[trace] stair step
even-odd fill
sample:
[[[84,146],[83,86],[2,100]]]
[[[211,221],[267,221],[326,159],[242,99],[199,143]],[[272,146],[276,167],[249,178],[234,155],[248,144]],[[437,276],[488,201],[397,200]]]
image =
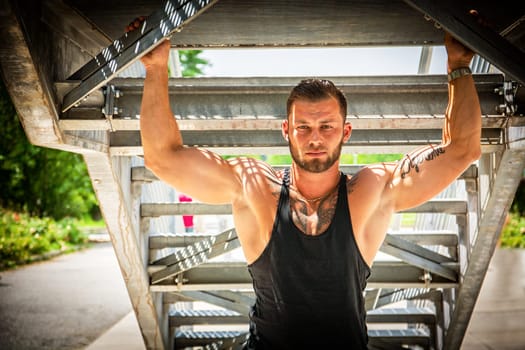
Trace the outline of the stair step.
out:
[[[430,334],[427,330],[419,328],[413,328],[409,329],[383,330],[368,330],[369,342],[369,346],[376,346],[387,345],[391,346],[414,345],[422,346],[427,349],[430,344],[431,338]]]
[[[230,78],[211,78],[199,77],[198,79],[178,78],[169,78],[169,95],[173,105],[177,106],[177,112],[181,131],[232,131],[244,130],[265,131],[280,130],[282,118],[286,117],[286,106],[284,102],[292,88],[298,83],[295,77],[275,77],[255,80],[246,77]],[[335,84],[351,97],[352,116],[348,118],[356,130],[371,129],[404,130],[418,128],[422,130],[442,129],[443,121],[443,107],[446,102],[447,90],[446,80],[442,76],[420,75],[405,76],[331,77]],[[136,115],[140,113],[141,94],[143,89],[143,79],[123,78],[112,79],[112,83],[125,97],[126,113],[119,113],[115,118],[119,130],[133,131],[139,128]],[[476,75],[477,87],[486,91],[491,87],[491,91],[501,87],[501,75],[484,75]],[[499,94],[489,93],[482,96],[484,107],[493,109],[503,101]],[[497,123],[484,119],[483,127],[501,128],[502,122]],[[95,120],[84,120],[84,130],[93,130]],[[72,127],[71,122],[64,121],[60,125],[63,131]],[[419,87],[420,84],[433,87],[429,89]],[[241,106],[245,106],[242,114],[238,114]],[[103,105],[96,103],[99,112]],[[189,119],[195,115],[197,119]],[[241,115],[245,120],[240,119]]]
[[[249,320],[248,317],[242,315],[236,312],[228,310],[177,310],[169,313],[169,323],[170,327],[178,327],[183,325],[222,324],[247,324]]]
[[[245,324],[249,321],[248,317],[241,315],[236,312],[228,310],[177,310],[169,313],[169,321],[170,327],[178,327],[183,325],[222,324]],[[367,312],[367,323],[416,323],[435,324],[436,320],[435,312],[428,308],[420,308],[411,307],[407,308],[384,308],[371,310]]]
[[[167,280],[155,285],[150,285],[150,291],[159,292],[166,292],[184,290],[214,290],[237,289],[246,289],[251,290],[253,283],[246,266],[246,262],[215,262],[211,263],[205,263],[184,272],[183,281],[182,285],[178,284],[178,277],[171,281]],[[367,284],[368,288],[448,288],[457,287],[457,281],[451,281],[438,275],[430,273],[429,275],[421,268],[403,262],[393,261],[375,261],[372,267],[372,272]],[[147,272],[152,273],[161,266],[150,266]],[[422,278],[428,275],[428,281]]]
[[[367,312],[367,322],[372,323],[417,323],[434,324],[436,321],[436,314],[429,308],[424,308],[411,307],[407,308],[383,308],[371,310]]]
[[[222,341],[226,341],[229,343],[241,343],[245,341],[248,333],[241,331],[188,331],[179,331],[175,332],[175,336],[174,349],[182,349],[188,347],[204,346]]]
[[[369,346],[374,346],[387,345],[391,346],[416,345],[428,347],[430,343],[430,336],[429,332],[423,329],[399,329],[394,330],[368,330]],[[246,339],[247,333],[240,331],[177,331],[175,334],[175,349],[181,349],[188,347],[203,346],[225,340],[232,340],[241,342]]]
[[[159,181],[158,177],[152,172],[147,168],[143,166],[132,167],[132,172],[131,177],[132,181],[150,182],[155,181]],[[475,179],[477,176],[477,165],[472,165],[460,175],[459,179]],[[366,165],[348,165],[344,164],[340,165],[340,169],[343,173],[353,175],[358,171]],[[277,170],[282,169],[290,166],[288,165],[277,165],[272,167]]]
[[[142,203],[140,207],[141,217],[154,217],[180,215],[232,215],[232,209],[231,204],[223,204],[217,205],[213,204],[197,203]],[[400,211],[403,213],[444,213],[454,215],[465,215],[467,212],[467,201],[459,199],[432,199],[416,207]]]
[[[448,247],[455,247],[458,243],[458,236],[456,232],[450,231],[419,231],[421,232],[399,233],[392,233],[392,235],[417,244],[426,245],[440,245]],[[204,239],[210,238],[211,235],[195,233],[177,233],[173,234],[158,234],[150,235],[149,240],[149,249],[179,248],[188,246]]]

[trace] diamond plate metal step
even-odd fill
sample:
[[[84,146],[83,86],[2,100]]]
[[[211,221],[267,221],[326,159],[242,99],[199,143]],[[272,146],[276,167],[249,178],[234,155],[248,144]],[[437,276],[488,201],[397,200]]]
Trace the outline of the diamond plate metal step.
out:
[[[419,345],[426,349],[430,346],[430,333],[423,329],[398,329],[394,330],[369,330],[369,347],[378,347],[389,346],[390,350],[394,346],[399,347],[406,345]],[[247,334],[241,331],[179,331],[175,333],[175,349],[183,349],[187,347],[201,347],[225,340],[228,341],[234,340],[245,341]]]
[[[371,310],[367,312],[367,323],[416,323],[435,324],[436,320],[436,314],[429,308],[423,308],[410,307],[406,308],[383,308]]]
[[[249,320],[248,317],[229,310],[176,310],[169,313],[169,323],[170,327],[178,327],[183,325],[226,324],[247,324]]]

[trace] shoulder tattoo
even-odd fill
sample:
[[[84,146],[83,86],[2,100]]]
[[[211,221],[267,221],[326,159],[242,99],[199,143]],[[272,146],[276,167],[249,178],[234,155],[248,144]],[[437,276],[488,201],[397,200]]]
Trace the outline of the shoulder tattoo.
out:
[[[358,178],[360,173],[359,171],[351,177],[349,178],[347,175],[346,184],[347,194],[349,194],[353,192],[356,185],[358,181]]]

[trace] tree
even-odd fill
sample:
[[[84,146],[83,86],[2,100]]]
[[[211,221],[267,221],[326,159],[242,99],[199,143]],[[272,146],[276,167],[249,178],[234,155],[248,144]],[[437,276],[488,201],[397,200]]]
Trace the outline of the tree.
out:
[[[203,69],[210,64],[208,61],[198,56],[202,55],[202,50],[179,50],[179,57],[181,65],[182,73],[182,77],[195,77],[203,74]]]
[[[0,186],[2,190],[0,194],[0,207],[18,211],[25,211],[32,215],[39,216],[50,216],[56,219],[67,217],[80,217],[98,212],[98,206],[85,165],[81,156],[77,154],[35,146],[29,143],[4,84],[0,79],[0,120],[3,126],[2,136],[0,140]]]

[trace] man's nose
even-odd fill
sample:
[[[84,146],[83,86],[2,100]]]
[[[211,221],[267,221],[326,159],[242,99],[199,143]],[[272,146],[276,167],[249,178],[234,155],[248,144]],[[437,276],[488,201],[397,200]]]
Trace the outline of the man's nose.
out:
[[[315,129],[313,129],[310,135],[310,143],[313,144],[320,144],[322,141],[321,136],[319,130]]]

